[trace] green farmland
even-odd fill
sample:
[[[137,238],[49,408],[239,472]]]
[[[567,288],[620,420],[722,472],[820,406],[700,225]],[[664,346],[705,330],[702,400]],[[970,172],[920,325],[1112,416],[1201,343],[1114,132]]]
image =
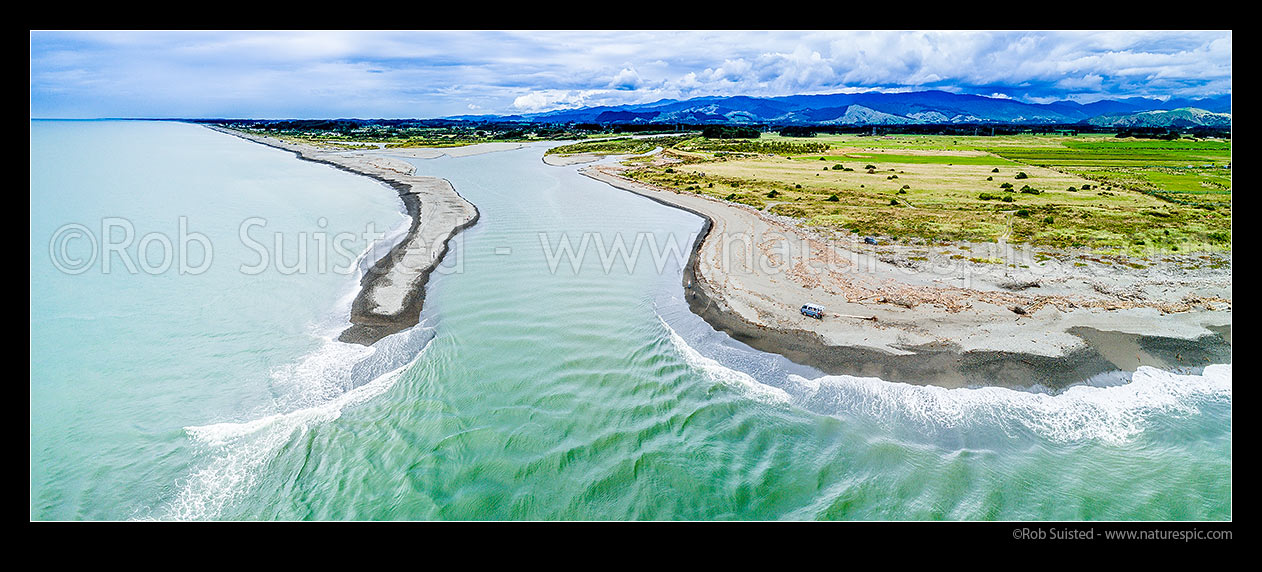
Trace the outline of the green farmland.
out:
[[[985,242],[1000,239],[1053,248],[1077,248],[1136,256],[1170,252],[1229,251],[1231,247],[1231,142],[1219,140],[1150,141],[1094,135],[1078,136],[1031,135],[984,137],[906,135],[878,137],[839,135],[808,138],[767,137],[747,142],[742,153],[737,142],[684,139],[656,160],[628,162],[630,177],[678,191],[699,193],[801,220],[808,225],[910,242],[964,241]]]
[[[1198,206],[1203,205],[1229,208],[1231,199],[1231,149],[1229,141],[1201,141],[1093,140],[1080,141],[1063,141],[1064,149],[1032,148],[1008,148],[990,149],[996,154],[1018,162],[1061,170],[1105,184],[1151,195],[1173,203]]]

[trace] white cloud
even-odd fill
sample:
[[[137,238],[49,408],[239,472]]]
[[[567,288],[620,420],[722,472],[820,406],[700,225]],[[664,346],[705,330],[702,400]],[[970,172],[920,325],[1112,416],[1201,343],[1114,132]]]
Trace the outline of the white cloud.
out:
[[[1232,32],[1122,31],[1021,32],[885,31],[642,31],[594,32],[581,31],[287,32],[31,32],[31,111],[34,116],[64,116],[71,111],[88,116],[355,116],[359,117],[455,115],[467,111],[470,100],[489,113],[529,112],[597,104],[617,104],[706,95],[778,96],[791,94],[940,89],[964,93],[1002,93],[1019,100],[1072,97],[1082,100],[1107,96],[1156,95],[1195,97],[1231,91]]]
[[[512,105],[515,110],[528,113],[559,109],[577,108],[592,105],[589,101],[593,96],[601,94],[604,90],[583,90],[579,91],[561,90],[540,90],[530,92],[515,98]]]
[[[608,85],[609,89],[632,90],[642,87],[645,83],[634,68],[622,68],[613,78]]]

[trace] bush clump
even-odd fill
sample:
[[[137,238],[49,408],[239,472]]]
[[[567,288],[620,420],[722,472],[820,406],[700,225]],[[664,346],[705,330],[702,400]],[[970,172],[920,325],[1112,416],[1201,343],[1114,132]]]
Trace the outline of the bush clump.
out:
[[[826,199],[825,200],[829,202],[839,202],[839,198],[835,193],[831,195]]]
[[[1014,179],[1027,179],[1028,177],[1029,176],[1025,173],[1023,172],[1019,172],[1015,175]]]

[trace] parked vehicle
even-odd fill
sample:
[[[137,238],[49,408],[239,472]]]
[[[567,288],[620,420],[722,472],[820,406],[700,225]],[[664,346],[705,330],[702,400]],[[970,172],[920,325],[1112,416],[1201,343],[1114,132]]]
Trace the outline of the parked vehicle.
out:
[[[800,310],[803,315],[821,320],[823,319],[825,309],[821,306],[813,304],[804,304]]]

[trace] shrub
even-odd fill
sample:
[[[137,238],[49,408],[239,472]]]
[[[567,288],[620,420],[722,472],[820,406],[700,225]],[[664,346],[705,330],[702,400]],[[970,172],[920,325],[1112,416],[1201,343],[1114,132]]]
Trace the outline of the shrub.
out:
[[[839,164],[835,164],[832,168],[834,170],[843,170],[845,167],[843,165]]]
[[[1071,186],[1067,188],[1067,192],[1077,192],[1077,190],[1075,187]]]
[[[732,201],[738,196],[734,193],[732,193],[725,197],[725,200],[730,201]]]
[[[1014,187],[1013,186],[1010,182],[1005,182],[1000,185],[1000,188],[1006,189],[1010,189]]]
[[[1024,185],[1020,190],[1021,193],[1037,195],[1042,193],[1040,190],[1027,186],[1029,185]]]
[[[864,168],[868,170],[874,170],[876,167],[874,165],[868,164],[870,165],[866,165]]]
[[[1029,176],[1025,173],[1023,172],[1019,172],[1015,175],[1014,179],[1027,179],[1028,177]]]
[[[890,203],[890,206],[898,206],[899,203],[898,203],[897,199],[891,199]]]
[[[829,202],[839,202],[839,198],[835,193],[831,195],[826,199],[825,200]]]
[[[999,169],[998,168],[994,168],[993,170],[992,168],[992,173],[999,173]]]
[[[1017,217],[1027,218],[1030,216],[1030,212],[1028,210],[1024,209],[1020,209],[1015,213]]]
[[[673,168],[668,167],[663,171],[666,173],[673,173],[675,172]]]
[[[985,179],[988,181],[993,181],[993,176],[989,176]]]
[[[1003,202],[1009,202],[1009,203],[1013,202],[1013,197],[1011,196],[1005,196],[1002,198]]]
[[[981,193],[978,197],[979,199],[984,201],[996,199],[997,197],[988,193]]]
[[[765,195],[769,198],[773,198],[778,197],[780,193],[777,192],[779,191],[773,190],[768,193]]]
[[[1049,225],[1053,224],[1054,222],[1054,217],[1050,216],[1048,216],[1043,219],[1043,223]]]

